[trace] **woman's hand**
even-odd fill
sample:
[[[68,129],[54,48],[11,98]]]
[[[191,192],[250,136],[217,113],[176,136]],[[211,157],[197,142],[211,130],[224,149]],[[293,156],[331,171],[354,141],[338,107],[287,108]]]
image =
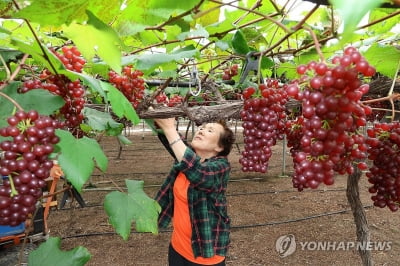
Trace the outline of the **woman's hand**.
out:
[[[166,131],[170,130],[174,130],[175,128],[175,118],[171,118],[161,119],[157,118],[159,119],[154,119],[155,124],[163,130]]]

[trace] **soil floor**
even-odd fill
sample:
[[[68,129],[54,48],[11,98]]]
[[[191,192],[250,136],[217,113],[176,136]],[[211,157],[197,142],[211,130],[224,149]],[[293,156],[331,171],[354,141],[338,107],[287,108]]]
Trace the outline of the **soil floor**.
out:
[[[238,161],[243,147],[242,133],[238,130],[236,145],[229,158],[232,164],[231,181],[228,187],[228,196],[229,212],[232,222],[231,243],[229,253],[226,259],[227,265],[235,266],[256,265],[362,265],[359,251],[351,246],[357,244],[356,228],[352,212],[346,197],[346,188],[347,176],[337,176],[334,185],[330,186],[321,185],[318,189],[299,192],[292,186],[291,178],[292,166],[290,154],[281,141],[274,147],[268,172],[264,174],[242,172]],[[81,208],[76,201],[69,202],[62,208],[52,207],[48,220],[51,237],[61,237],[61,250],[69,250],[79,246],[87,247],[92,256],[87,266],[111,266],[145,265],[158,266],[167,265],[167,253],[171,232],[167,230],[155,235],[148,233],[138,233],[134,230],[126,242],[117,234],[109,223],[102,204],[105,196],[118,187],[124,187],[125,179],[144,180],[145,191],[150,197],[154,196],[167,174],[173,162],[172,158],[152,132],[138,131],[126,133],[127,137],[132,141],[131,145],[123,146],[120,153],[118,141],[113,138],[103,138],[100,143],[109,159],[109,169],[104,173],[95,170],[82,195],[88,207]],[[360,181],[360,196],[367,217],[371,240],[370,246],[374,265],[400,265],[400,214],[373,206],[368,191],[369,184],[364,174]],[[279,244],[285,235],[287,240],[294,240],[288,248],[296,248],[292,255]],[[278,253],[277,246],[287,253]],[[189,131],[188,140],[192,136]],[[184,129],[181,134],[187,134]]]

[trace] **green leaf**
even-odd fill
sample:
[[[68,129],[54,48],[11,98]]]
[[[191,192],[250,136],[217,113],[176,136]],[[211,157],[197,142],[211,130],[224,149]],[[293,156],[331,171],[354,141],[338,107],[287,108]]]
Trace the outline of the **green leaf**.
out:
[[[265,56],[261,58],[261,69],[267,69],[273,67],[275,63],[274,62],[271,58],[267,57],[266,58]]]
[[[363,17],[370,11],[379,6],[383,2],[380,0],[363,0],[361,5],[359,0],[330,0],[331,5],[332,4],[333,8],[337,10],[343,21],[343,27],[344,27],[342,35],[342,42],[346,43],[349,38],[353,35],[355,30]]]
[[[55,265],[60,266],[83,266],[91,259],[91,255],[85,247],[79,246],[73,249],[68,251],[64,251],[60,250],[61,245],[61,241],[59,237],[50,237],[35,250],[30,253],[28,259],[28,265],[33,266]]]
[[[208,38],[209,36],[207,30],[200,26],[198,26],[196,30],[192,30],[188,32],[184,32],[178,35],[177,38],[178,40],[183,41],[187,38],[194,37],[201,37]]]
[[[154,234],[158,234],[158,216],[161,210],[161,208],[157,202],[151,198],[147,196],[143,189],[144,181],[130,180],[126,180],[126,185],[128,189],[128,193],[125,193],[117,191],[112,192],[106,195],[104,202],[104,207],[106,212],[109,217],[110,222],[117,232],[124,240],[128,240],[131,230],[131,225],[134,220],[135,222],[137,232],[150,232]]]
[[[164,134],[162,129],[156,127],[155,123],[153,119],[144,119],[144,121],[147,125],[152,131],[154,133],[159,133]]]
[[[102,130],[106,132],[108,136],[116,136],[120,135],[124,127],[125,126],[121,123],[116,122],[109,113],[103,112],[90,108],[86,107],[85,109],[84,107],[84,115],[87,120],[87,123],[93,130],[102,132]]]
[[[112,107],[113,112],[120,118],[125,117],[129,119],[134,125],[138,124],[140,121],[140,119],[133,107],[132,105],[122,93],[117,89],[110,84],[106,83],[102,83],[106,88],[108,92],[108,98]]]
[[[63,24],[69,24],[73,21],[81,21],[85,20],[86,16],[85,11],[88,7],[89,1],[83,0],[76,0],[72,1],[68,0],[36,0],[31,2],[31,4],[18,12],[14,16],[17,18],[21,18],[26,19],[30,21],[38,23],[44,26],[46,25],[53,26],[60,26]]]
[[[3,58],[6,63],[12,61],[16,61],[18,57],[24,55],[19,51],[10,49],[0,48],[0,56]],[[0,62],[0,66],[3,66],[3,62],[1,60]]]
[[[89,11],[87,11],[89,19],[86,24],[73,23],[64,29],[64,34],[71,39],[72,39],[85,58],[92,59],[96,54],[108,64],[112,69],[118,73],[121,73],[121,46],[123,45],[116,32],[109,26],[100,20]]]
[[[222,50],[224,51],[228,49],[229,49],[229,43],[225,41],[216,41],[215,43],[216,47],[217,47]]]
[[[110,84],[97,79],[96,79],[88,75],[81,73],[77,73],[77,74],[80,78],[80,79],[84,81],[84,84],[88,86],[96,92],[99,93],[106,101],[107,97],[106,91],[107,89],[107,85],[104,84]]]
[[[291,79],[295,79],[297,77],[296,66],[295,64],[289,62],[285,62],[285,63],[280,64],[278,68],[277,69],[277,75],[280,76],[284,75],[287,78],[291,80]]]
[[[378,23],[374,23],[374,24],[368,27],[368,31],[372,32],[376,34],[383,33],[381,34],[389,33],[392,28],[399,24],[399,18],[396,16],[389,18],[382,21]],[[382,18],[390,14],[392,10],[388,9],[378,8],[371,11],[369,18],[369,22],[378,21]]]
[[[191,45],[182,49],[181,49],[169,54],[147,54],[141,55],[137,57],[137,63],[136,65],[137,69],[144,70],[151,70],[163,64],[171,62],[177,62],[182,59],[187,58],[192,58],[199,55],[199,51],[198,50],[194,48],[195,47]]]
[[[60,96],[55,95],[44,89],[36,89],[27,92],[23,94],[14,95],[14,99],[19,102],[22,107],[26,110],[33,110],[31,109],[37,110],[40,114],[47,115],[53,114],[55,111],[60,109],[65,103],[64,99]]]
[[[169,0],[144,0],[136,1],[134,0],[127,4],[126,8],[122,11],[121,18],[122,21],[126,21],[129,20],[141,24],[152,25],[156,25],[157,23],[164,22],[170,17],[174,17],[183,12],[193,7],[198,4],[198,0],[173,1]]]
[[[247,41],[244,36],[242,32],[243,31],[237,30],[232,39],[232,46],[236,54],[246,55],[250,50],[250,49],[248,46]]]
[[[197,23],[201,24],[202,26],[206,26],[211,24],[216,23],[219,21],[221,7],[220,9],[220,4],[209,1],[210,2],[206,2],[200,6],[200,8],[199,13],[195,14],[194,17],[195,18]]]
[[[14,15],[15,18],[23,18],[41,25],[42,26],[61,26],[64,24],[68,25],[73,22],[80,23],[88,20],[86,9],[97,15],[105,21],[108,21],[114,18],[120,12],[121,0],[110,0],[106,1],[100,0],[93,0],[89,1],[83,0],[76,0],[72,1],[68,0],[36,0],[34,1],[30,1],[30,5],[25,7]]]
[[[96,164],[103,172],[108,168],[108,160],[101,148],[99,144],[96,140],[85,137],[77,139],[69,132],[67,131],[56,129],[56,135],[60,138],[60,142],[56,146],[60,148],[61,152],[58,156],[59,163],[66,177],[80,193],[83,185],[90,177]]]
[[[375,67],[378,72],[388,77],[392,78],[396,77],[396,72],[400,59],[400,51],[396,47],[389,45],[386,46],[377,44],[375,43],[363,54],[369,63],[370,64]]]
[[[48,115],[52,114],[57,110],[61,108],[65,103],[62,97],[53,94],[46,90],[42,89],[35,89],[23,94],[19,94],[17,90],[20,86],[20,82],[12,82],[1,91],[3,93],[7,95],[19,104],[24,110],[28,111],[33,109],[38,111],[41,115]],[[6,125],[5,119],[11,115],[15,107],[12,102],[5,98],[0,95],[0,128]]]
[[[26,43],[14,38],[11,39],[11,44],[18,48],[19,50],[32,56],[34,60],[36,60],[42,64],[46,68],[53,72],[53,67],[57,72],[66,71],[66,69],[62,63],[53,53],[49,51],[47,47],[43,45],[40,45],[36,42],[30,43]]]
[[[128,138],[121,134],[117,136],[118,140],[123,144],[125,145],[132,144],[132,143]]]

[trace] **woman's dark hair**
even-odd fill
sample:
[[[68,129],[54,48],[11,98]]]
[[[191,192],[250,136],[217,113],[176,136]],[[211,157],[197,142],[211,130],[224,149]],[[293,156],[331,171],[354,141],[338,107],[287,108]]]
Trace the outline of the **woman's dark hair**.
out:
[[[235,142],[235,136],[233,131],[229,128],[224,120],[219,120],[214,122],[220,124],[223,128],[224,130],[219,139],[218,145],[223,148],[223,150],[217,154],[220,156],[228,156],[232,149],[232,147]]]

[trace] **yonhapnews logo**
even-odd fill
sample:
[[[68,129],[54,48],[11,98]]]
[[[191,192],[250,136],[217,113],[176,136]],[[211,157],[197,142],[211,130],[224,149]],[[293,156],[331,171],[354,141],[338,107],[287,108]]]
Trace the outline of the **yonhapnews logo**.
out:
[[[336,251],[359,250],[384,251],[388,251],[392,249],[392,241],[380,241],[374,242],[370,241],[366,242],[350,241],[297,241],[293,234],[281,235],[276,241],[275,246],[277,252],[279,256],[283,258],[293,254],[299,246],[299,250],[316,251]]]

